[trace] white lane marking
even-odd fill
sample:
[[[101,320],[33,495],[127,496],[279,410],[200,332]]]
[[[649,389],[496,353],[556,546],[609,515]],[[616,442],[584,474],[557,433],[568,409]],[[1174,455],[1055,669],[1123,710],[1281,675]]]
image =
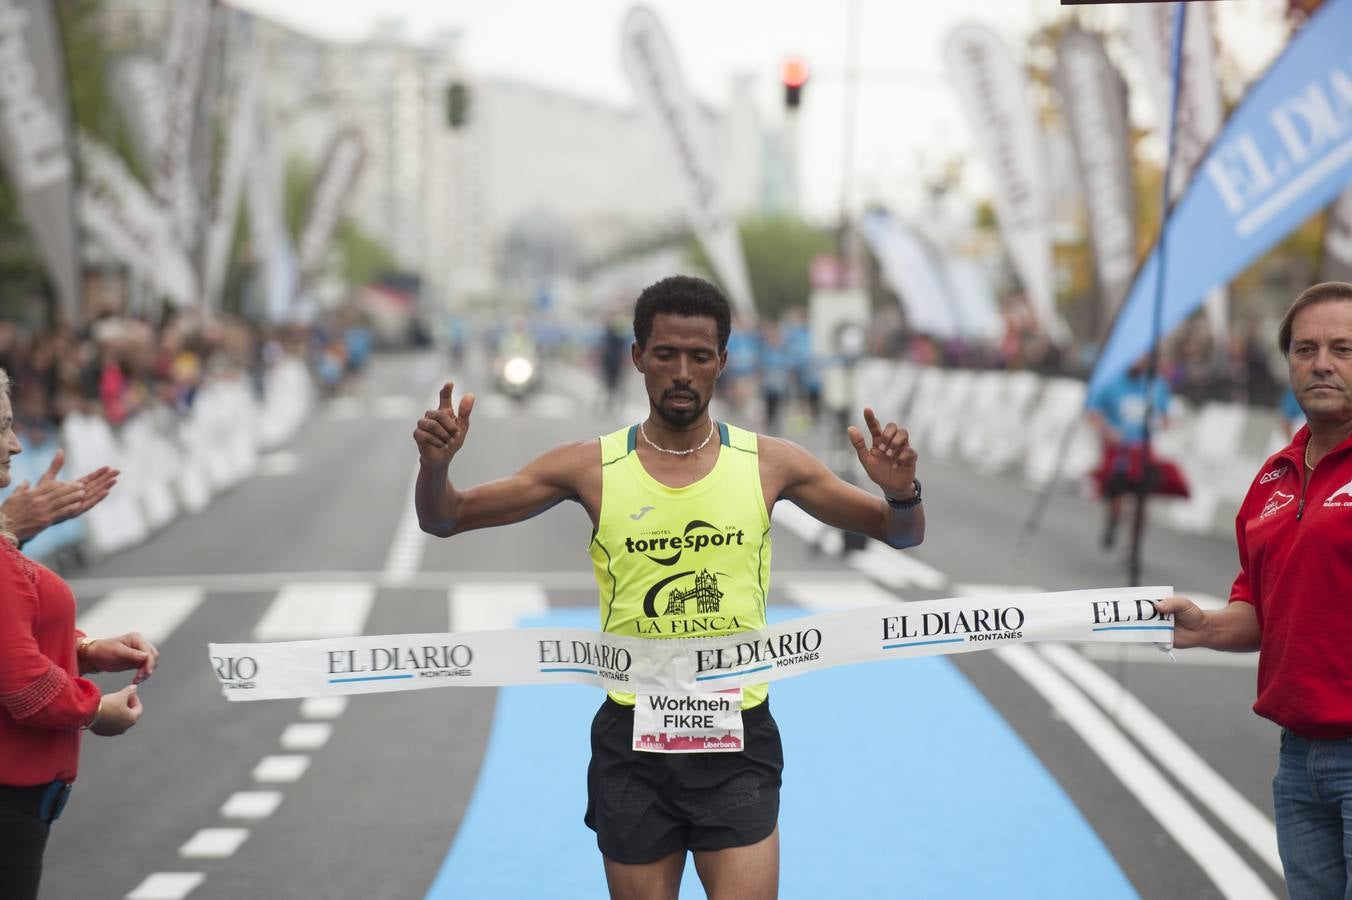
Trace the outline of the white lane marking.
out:
[[[1043,655],[1074,681],[1144,747],[1222,823],[1228,827],[1274,872],[1280,875],[1282,871],[1273,823],[1209,765],[1156,715],[1107,674],[1064,644],[1045,644],[1040,648]]]
[[[305,755],[270,755],[264,757],[255,767],[252,774],[255,781],[270,783],[284,783],[297,781],[309,767],[310,759]]]
[[[159,872],[150,875],[137,887],[126,895],[126,900],[181,900],[204,881],[205,877],[203,873]]]
[[[899,603],[902,599],[892,592],[878,586],[868,579],[855,577],[826,581],[789,583],[784,591],[790,601],[805,609],[828,610],[843,610]]]
[[[78,618],[77,627],[93,638],[118,635],[130,631],[138,631],[153,644],[163,643],[202,601],[204,592],[197,586],[168,585],[156,587],[126,588],[114,590]]]
[[[311,722],[309,723],[294,723],[287,726],[280,739],[281,748],[291,751],[300,750],[315,750],[323,747],[328,741],[332,733],[332,726],[326,723]]]
[[[329,416],[334,419],[343,421],[356,419],[361,416],[363,409],[362,401],[355,397],[338,397],[330,401],[328,407]]]
[[[1257,900],[1274,897],[1272,892],[1247,863],[1186,801],[1155,767],[1090,700],[1028,646],[1004,646],[993,651],[1042,695],[1056,712],[1104,762],[1106,766],[1155,819],[1181,849],[1189,855],[1220,890],[1224,897],[1239,900]]]
[[[992,596],[1005,596],[1009,595],[1043,593],[1044,589],[1039,587],[976,583],[956,583],[952,585],[951,592],[954,597],[973,598]]]
[[[374,586],[369,583],[293,583],[284,585],[253,631],[254,640],[273,641],[344,637],[362,634],[374,597]]]
[[[382,419],[408,419],[411,425],[417,417],[417,407],[414,398],[402,395],[386,395],[377,399],[374,404],[375,415]]]
[[[271,816],[282,802],[283,794],[278,791],[240,791],[231,795],[219,811],[223,817],[233,819],[260,820]]]
[[[923,589],[938,590],[948,583],[947,575],[901,551],[870,541],[864,550],[850,555],[847,559],[848,564],[853,568],[892,588],[918,587]]]
[[[346,710],[348,703],[348,698],[343,696],[331,696],[329,697],[314,697],[303,700],[300,709],[301,717],[308,719],[336,719]]]
[[[449,593],[449,618],[451,631],[465,632],[513,628],[521,617],[545,615],[548,609],[547,598],[543,587],[538,582],[496,583],[471,582],[451,586]]]
[[[1225,652],[1204,648],[1192,648],[1173,651],[1173,657],[1148,644],[1104,644],[1085,644],[1079,649],[1086,657],[1104,662],[1127,662],[1135,664],[1176,664],[1209,667],[1226,667],[1256,669],[1258,662],[1258,654],[1254,652]]]
[[[186,858],[226,858],[234,854],[239,847],[249,837],[249,830],[245,828],[205,828],[200,830],[183,845],[179,849],[179,856]]]
[[[811,546],[815,546],[829,527],[789,501],[775,503],[772,518],[772,525],[780,526]]]
[[[388,550],[382,574],[382,582],[394,585],[407,584],[417,572],[426,546],[428,535],[420,529],[414,504],[414,493],[416,489],[417,467],[410,485],[398,526]]]
[[[255,474],[261,476],[282,476],[291,474],[298,468],[299,460],[295,453],[288,451],[276,451],[259,457]]]

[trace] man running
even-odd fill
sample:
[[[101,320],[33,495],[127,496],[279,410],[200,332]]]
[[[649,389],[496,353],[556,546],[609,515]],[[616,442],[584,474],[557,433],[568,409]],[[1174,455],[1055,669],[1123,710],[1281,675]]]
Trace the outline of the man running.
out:
[[[864,472],[881,489],[882,497],[846,483],[797,444],[712,420],[707,409],[726,359],[732,317],[726,299],[714,285],[696,278],[675,275],[645,289],[636,302],[631,360],[643,377],[651,408],[646,420],[597,439],[561,445],[538,457],[512,476],[462,490],[450,483],[447,469],[466,439],[475,397],[467,393],[454,408],[451,382],[441,389],[439,407],[424,414],[413,433],[421,461],[414,498],[421,528],[440,537],[526,520],[567,499],[581,504],[594,526],[589,551],[600,590],[601,624],[607,633],[653,638],[727,634],[764,627],[769,582],[771,509],[786,499],[828,525],[866,535],[898,548],[918,545],[925,533],[915,455],[906,431],[864,410],[869,439],[854,425],[847,430]],[[644,715],[669,701],[611,691],[592,723],[586,822],[596,833],[612,898],[675,898],[689,850],[708,897],[748,899],[777,897],[779,863],[777,821],[783,760],[778,731],[769,709],[767,684],[727,693],[673,698],[674,708],[701,710],[681,720],[717,720],[696,740],[681,740],[648,726]],[[688,746],[710,742],[734,752],[689,752]],[[727,714],[703,714],[721,703],[732,708]]]

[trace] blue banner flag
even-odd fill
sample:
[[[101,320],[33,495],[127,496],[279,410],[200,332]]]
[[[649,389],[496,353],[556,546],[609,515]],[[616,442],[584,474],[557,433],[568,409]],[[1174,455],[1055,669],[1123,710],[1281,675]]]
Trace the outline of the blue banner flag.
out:
[[[1352,54],[1347,37],[1352,34],[1352,0],[1329,0],[1298,33],[1270,69],[1246,94],[1202,160],[1162,230],[1167,246],[1157,243],[1137,275],[1101,351],[1087,389],[1090,398],[1150,349],[1155,336],[1152,325],[1162,249],[1166,255],[1158,334],[1167,334],[1201,304],[1207,291],[1227,281],[1333,199],[1352,181]]]

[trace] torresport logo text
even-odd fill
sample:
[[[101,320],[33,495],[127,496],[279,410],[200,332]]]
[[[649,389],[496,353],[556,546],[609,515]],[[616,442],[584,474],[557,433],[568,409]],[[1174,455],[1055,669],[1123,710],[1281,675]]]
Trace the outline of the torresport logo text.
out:
[[[653,533],[650,537],[640,538],[625,537],[626,552],[643,554],[651,561],[664,566],[673,566],[679,561],[685,549],[698,552],[710,547],[744,546],[744,530],[723,529],[702,520],[689,521],[680,535]],[[675,551],[672,555],[660,557],[651,554],[658,553],[669,553]]]

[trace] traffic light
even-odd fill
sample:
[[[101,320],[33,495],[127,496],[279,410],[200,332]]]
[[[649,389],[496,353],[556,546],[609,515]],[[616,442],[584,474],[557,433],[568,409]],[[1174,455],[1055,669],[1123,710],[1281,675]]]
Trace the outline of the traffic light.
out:
[[[466,125],[469,119],[470,105],[470,94],[468,86],[462,82],[457,81],[449,84],[446,90],[446,113],[449,126],[453,129],[458,129]]]
[[[785,89],[785,102],[787,109],[796,110],[800,103],[802,89],[808,79],[808,68],[805,60],[798,57],[791,57],[782,64],[781,76]]]

